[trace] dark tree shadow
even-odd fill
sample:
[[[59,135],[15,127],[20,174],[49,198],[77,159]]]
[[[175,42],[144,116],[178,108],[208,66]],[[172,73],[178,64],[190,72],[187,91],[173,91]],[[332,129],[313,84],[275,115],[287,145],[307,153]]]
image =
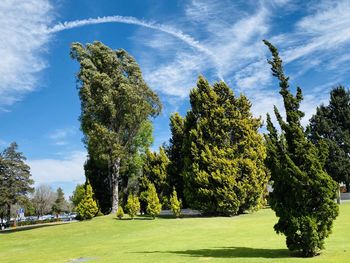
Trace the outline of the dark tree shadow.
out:
[[[128,217],[120,219],[118,218],[113,218],[113,220],[122,221],[132,221],[147,220],[153,220],[153,218],[149,217],[138,217],[140,216],[132,218]]]
[[[175,254],[192,257],[202,257],[225,258],[281,258],[285,258],[292,257],[287,249],[269,249],[259,248],[237,247],[220,247],[222,248],[200,249],[193,250],[173,251],[151,251],[135,252],[138,253],[146,253],[144,254],[153,253],[166,253]]]
[[[68,223],[57,223],[51,224],[53,223],[48,223],[46,224],[42,224],[22,226],[14,228],[10,228],[3,230],[0,231],[0,235],[3,234],[10,234],[15,232],[19,232],[31,230],[40,228],[49,227],[53,227],[63,225]]]

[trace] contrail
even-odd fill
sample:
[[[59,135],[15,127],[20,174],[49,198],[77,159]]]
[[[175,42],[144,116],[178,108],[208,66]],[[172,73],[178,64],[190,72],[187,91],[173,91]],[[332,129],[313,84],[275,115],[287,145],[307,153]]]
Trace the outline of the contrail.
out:
[[[65,30],[83,26],[88,25],[106,23],[120,23],[138,25],[144,27],[149,28],[163,32],[171,35],[181,40],[197,50],[207,55],[214,62],[217,72],[219,79],[223,80],[223,76],[220,72],[220,67],[217,59],[214,53],[207,48],[201,44],[191,36],[184,33],[180,30],[178,30],[169,26],[153,22],[150,22],[138,19],[134,17],[120,16],[106,16],[102,17],[92,18],[87,19],[71,21],[69,22],[59,23],[52,27],[44,30],[44,33],[56,33]]]

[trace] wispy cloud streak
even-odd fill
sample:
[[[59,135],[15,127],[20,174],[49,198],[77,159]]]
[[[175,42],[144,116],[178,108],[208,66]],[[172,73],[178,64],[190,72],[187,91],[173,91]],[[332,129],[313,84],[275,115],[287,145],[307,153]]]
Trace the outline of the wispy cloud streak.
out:
[[[103,17],[91,18],[80,20],[71,21],[57,24],[50,28],[43,30],[43,33],[55,33],[66,30],[84,26],[96,24],[111,23],[121,23],[141,26],[144,27],[160,31],[169,34],[178,39],[184,42],[198,51],[206,55],[211,58],[214,63],[214,67],[216,67],[218,76],[220,79],[224,79],[222,75],[219,68],[218,60],[214,53],[209,49],[191,36],[179,30],[167,25],[161,24],[154,22],[150,22],[143,20],[138,19],[134,17],[126,16],[105,16]]]

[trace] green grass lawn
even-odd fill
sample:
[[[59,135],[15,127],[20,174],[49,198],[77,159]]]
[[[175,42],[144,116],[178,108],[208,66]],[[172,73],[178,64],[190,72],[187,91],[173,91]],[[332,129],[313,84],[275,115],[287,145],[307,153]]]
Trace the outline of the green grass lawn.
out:
[[[326,241],[326,248],[321,255],[313,258],[301,258],[291,257],[285,246],[285,240],[283,236],[276,235],[273,229],[276,219],[273,212],[269,209],[264,209],[255,213],[229,218],[222,217],[210,218],[162,219],[151,220],[140,218],[133,220],[117,220],[111,216],[98,217],[90,221],[67,224],[10,233],[0,233],[0,263],[11,262],[80,262],[71,260],[80,258],[89,259],[83,262],[206,262],[323,262],[334,263],[350,262],[350,202],[340,205],[340,215],[335,222],[333,233]]]

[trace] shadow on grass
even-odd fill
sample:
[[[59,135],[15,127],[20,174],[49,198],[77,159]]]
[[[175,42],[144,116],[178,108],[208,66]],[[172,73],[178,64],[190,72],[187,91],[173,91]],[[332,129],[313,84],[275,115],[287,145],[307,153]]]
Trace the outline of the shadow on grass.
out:
[[[237,247],[221,247],[223,248],[201,249],[192,250],[174,251],[152,251],[134,252],[137,253],[143,253],[148,254],[165,253],[176,254],[184,256],[195,257],[201,257],[224,258],[282,258],[286,258],[291,257],[287,249],[267,249],[259,248]]]
[[[60,226],[58,225],[68,224],[66,223],[48,223],[46,224],[30,225],[13,228],[2,230],[0,231],[0,235],[3,234],[12,234],[10,233],[25,231],[30,230],[47,227]]]
[[[120,219],[118,218],[113,218],[113,220],[122,221],[132,221],[147,220],[153,220],[153,218],[149,217],[135,217],[133,218],[127,217],[125,218]]]

